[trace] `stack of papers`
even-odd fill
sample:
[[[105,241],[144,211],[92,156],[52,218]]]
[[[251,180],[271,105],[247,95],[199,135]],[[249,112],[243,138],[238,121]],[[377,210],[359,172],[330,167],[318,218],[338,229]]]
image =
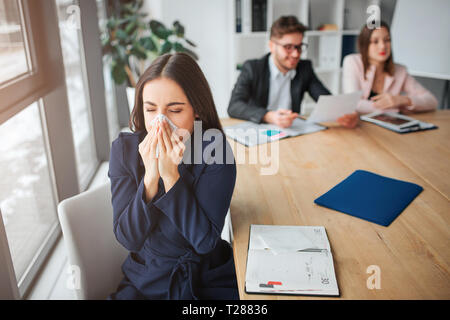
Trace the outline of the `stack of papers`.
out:
[[[296,136],[320,131],[326,129],[326,127],[316,124],[310,123],[297,117],[293,122],[292,126],[288,128],[281,128],[275,125],[269,124],[258,124],[248,121],[224,128],[226,135],[240,143],[249,147],[278,140],[283,138]]]
[[[330,246],[324,226],[286,226],[250,225],[250,239],[247,263],[245,290],[248,293],[279,294],[318,295],[340,296],[336,278]]]

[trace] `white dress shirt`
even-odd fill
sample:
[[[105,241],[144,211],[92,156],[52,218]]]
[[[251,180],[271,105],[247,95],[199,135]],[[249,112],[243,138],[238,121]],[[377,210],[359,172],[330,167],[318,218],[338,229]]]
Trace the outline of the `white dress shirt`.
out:
[[[279,109],[283,109],[292,110],[291,87],[291,80],[295,77],[296,73],[295,69],[290,70],[285,74],[282,73],[275,64],[273,60],[273,56],[271,54],[269,58],[270,82],[268,104],[267,109],[274,111]]]

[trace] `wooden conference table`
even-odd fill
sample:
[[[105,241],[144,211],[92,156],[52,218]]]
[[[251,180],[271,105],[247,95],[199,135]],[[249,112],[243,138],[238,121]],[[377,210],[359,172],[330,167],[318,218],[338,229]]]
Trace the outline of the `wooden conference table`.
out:
[[[233,234],[233,247],[239,290],[241,299],[331,299],[322,297],[246,294],[244,289],[250,224],[289,225],[316,225],[325,227],[330,241],[341,299],[450,299],[450,110],[412,116],[418,119],[436,124],[440,129],[402,135],[363,121],[353,130],[335,126],[320,132],[279,141],[279,171],[272,175],[259,175],[263,164],[249,164],[248,157],[250,149],[229,139],[235,155],[239,152],[248,155],[245,163],[237,163],[237,181],[230,208]],[[387,227],[382,226],[313,204],[314,200],[341,181],[358,168],[393,178],[415,183],[423,187],[424,191]],[[373,265],[380,267],[380,289],[368,289],[367,280],[374,272],[366,269]],[[235,119],[223,119],[222,124],[227,126],[240,122]]]

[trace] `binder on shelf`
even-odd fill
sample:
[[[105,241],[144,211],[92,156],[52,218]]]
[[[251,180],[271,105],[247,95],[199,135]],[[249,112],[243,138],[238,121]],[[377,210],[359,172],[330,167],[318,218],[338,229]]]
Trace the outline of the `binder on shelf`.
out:
[[[256,32],[265,31],[267,30],[267,0],[252,0],[252,32]]]
[[[236,8],[236,33],[241,33],[242,31],[242,13],[241,15],[242,7],[241,0],[236,0],[235,5],[236,5],[235,10]]]
[[[357,51],[357,40],[358,36],[356,35],[343,35],[342,40],[342,51],[340,65],[342,68],[343,60],[346,55],[354,53],[358,52]]]
[[[251,12],[252,10],[251,5],[251,0],[241,0],[242,4],[241,9],[242,33],[249,33],[251,32],[252,22],[252,16]]]

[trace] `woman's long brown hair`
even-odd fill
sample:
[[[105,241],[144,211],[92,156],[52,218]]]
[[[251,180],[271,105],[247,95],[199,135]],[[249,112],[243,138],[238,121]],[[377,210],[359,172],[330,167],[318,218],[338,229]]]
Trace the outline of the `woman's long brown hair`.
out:
[[[196,120],[202,120],[202,130],[214,128],[223,131],[217,112],[211,91],[207,81],[203,73],[197,63],[188,54],[182,53],[168,54],[170,53],[161,56],[156,59],[141,76],[136,86],[134,107],[131,113],[129,124],[130,129],[134,132],[139,131],[146,131],[143,110],[143,99],[142,95],[145,84],[152,80],[163,77],[173,80],[182,88],[193,108],[195,113],[198,117]]]
[[[366,73],[370,65],[369,60],[368,54],[368,50],[370,43],[371,35],[375,28],[369,29],[366,24],[361,30],[360,34],[358,38],[358,49],[361,55],[364,69],[364,79],[366,79]],[[391,50],[389,58],[386,61],[384,65],[384,71],[388,73],[389,75],[394,76],[394,65],[393,60],[392,45]],[[390,37],[390,30],[388,24],[382,21],[381,20],[380,27],[386,28]]]

